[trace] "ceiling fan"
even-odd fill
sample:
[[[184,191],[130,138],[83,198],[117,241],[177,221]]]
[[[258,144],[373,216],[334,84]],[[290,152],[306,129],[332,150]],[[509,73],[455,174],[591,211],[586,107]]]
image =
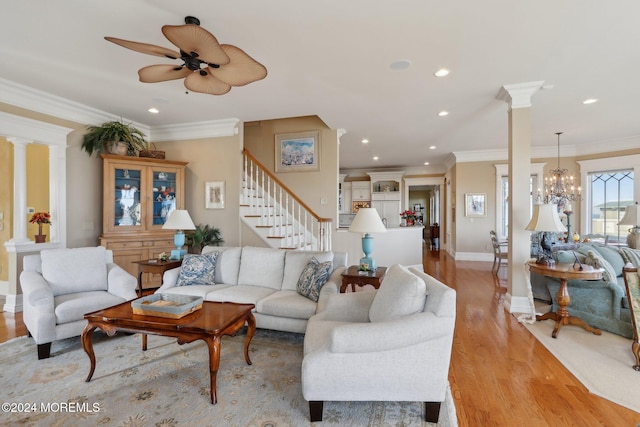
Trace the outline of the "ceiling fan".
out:
[[[191,91],[215,95],[221,95],[230,91],[232,86],[243,86],[266,77],[267,71],[265,67],[236,46],[219,43],[214,35],[200,27],[200,21],[194,17],[188,15],[185,19],[185,25],[163,25],[162,32],[169,41],[179,48],[179,52],[174,50],[150,44],[130,41],[112,37],[105,37],[106,40],[135,51],[147,54],[181,60],[183,64],[178,66],[161,64],[143,67],[138,71],[139,81],[147,83],[153,83],[184,78],[184,86]]]

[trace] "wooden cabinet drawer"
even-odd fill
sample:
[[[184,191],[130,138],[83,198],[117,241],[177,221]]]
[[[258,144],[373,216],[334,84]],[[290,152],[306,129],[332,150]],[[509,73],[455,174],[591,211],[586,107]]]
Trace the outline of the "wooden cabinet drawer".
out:
[[[107,242],[107,249],[117,250],[117,249],[140,248],[142,248],[143,244],[143,242],[139,241],[120,241],[116,242]]]

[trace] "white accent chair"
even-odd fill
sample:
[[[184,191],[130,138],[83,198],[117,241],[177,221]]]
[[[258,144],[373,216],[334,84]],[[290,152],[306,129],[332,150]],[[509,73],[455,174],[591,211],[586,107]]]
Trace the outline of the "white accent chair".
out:
[[[302,364],[302,389],[304,398],[309,402],[310,420],[314,422],[322,420],[323,401],[417,401],[426,403],[425,421],[437,423],[441,404],[445,399],[456,315],[456,291],[417,269],[395,265],[390,267],[379,289],[375,291],[329,295],[325,309],[309,319],[304,342],[304,356]]]
[[[83,248],[42,250],[40,255],[28,255],[24,257],[20,283],[22,289],[24,306],[23,319],[29,333],[35,340],[38,350],[38,359],[49,358],[52,341],[81,335],[86,323],[84,314],[118,304],[136,298],[137,279],[113,262],[113,252],[100,246]]]

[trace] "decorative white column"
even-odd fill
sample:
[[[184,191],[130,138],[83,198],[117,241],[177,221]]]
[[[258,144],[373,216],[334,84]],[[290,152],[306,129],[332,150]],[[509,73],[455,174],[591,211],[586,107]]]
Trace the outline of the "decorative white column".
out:
[[[523,266],[530,257],[530,247],[531,243],[530,232],[524,230],[530,219],[530,193],[529,182],[531,173],[530,169],[531,155],[531,121],[530,116],[531,98],[543,85],[542,81],[502,86],[496,98],[508,102],[509,154],[508,159],[509,181],[509,224],[508,239],[509,243],[508,282],[505,305],[511,313],[530,313],[532,309],[528,298],[529,290],[527,284],[528,271]]]
[[[27,202],[26,198],[27,194],[27,170],[26,147],[28,143],[33,143],[33,140],[16,137],[10,137],[6,139],[14,145],[14,189],[13,228],[13,236],[10,242],[17,243],[25,243],[30,241],[27,237]]]
[[[26,254],[38,252],[43,249],[61,247],[66,247],[66,158],[67,136],[73,129],[3,112],[0,112],[0,134],[14,145],[14,169],[13,220],[12,238],[4,243],[8,258],[8,283],[0,283],[2,292],[6,292],[6,301],[2,309],[8,312],[22,312],[22,295],[19,286],[19,276],[22,269],[22,259]],[[26,146],[31,143],[47,145],[50,153],[49,164],[50,197],[49,207],[54,223],[51,229],[51,242],[36,245],[34,241],[27,238],[27,165]]]
[[[49,204],[50,212],[56,216],[52,218],[53,224],[50,225],[50,241],[59,243],[61,247],[66,247],[67,242],[66,221],[67,212],[66,209],[66,146],[52,145],[49,148]]]

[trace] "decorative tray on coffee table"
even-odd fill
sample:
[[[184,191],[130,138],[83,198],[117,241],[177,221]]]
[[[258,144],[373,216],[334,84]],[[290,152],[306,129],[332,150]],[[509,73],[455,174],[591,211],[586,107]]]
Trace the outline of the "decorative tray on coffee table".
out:
[[[202,307],[203,297],[169,294],[159,293],[137,299],[131,302],[132,309],[134,314],[145,315],[169,318],[178,319],[198,310]]]

